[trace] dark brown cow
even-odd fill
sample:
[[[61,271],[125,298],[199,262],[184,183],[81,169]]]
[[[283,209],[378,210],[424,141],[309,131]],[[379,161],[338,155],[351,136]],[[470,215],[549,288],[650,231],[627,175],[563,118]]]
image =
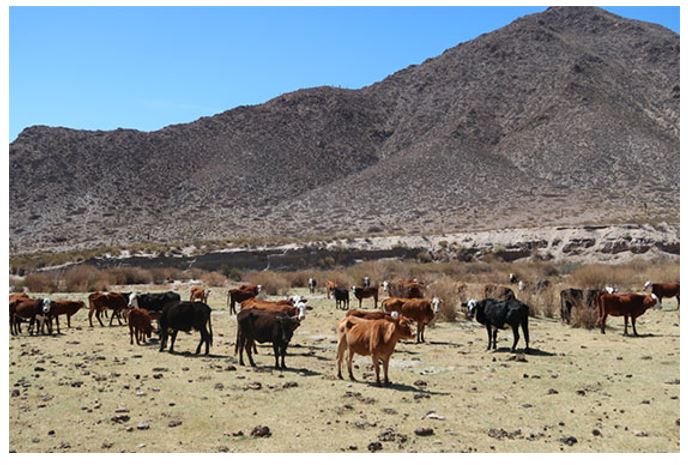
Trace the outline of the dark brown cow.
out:
[[[585,289],[568,288],[570,289],[563,289],[560,293],[560,315],[562,323],[571,324],[572,309],[575,307],[580,311],[594,311],[598,310],[598,304],[600,293],[613,293],[614,288],[596,289],[591,288]]]
[[[511,288],[503,286],[491,284],[485,285],[484,293],[485,299],[506,300],[515,299],[515,295],[514,292]]]
[[[425,342],[424,335],[424,331],[426,326],[434,317],[437,312],[439,312],[441,300],[435,296],[432,300],[424,299],[407,299],[392,297],[384,300],[381,307],[387,312],[391,312],[395,311],[407,318],[413,321],[417,322],[417,343]]]
[[[113,311],[110,320],[110,325],[111,327],[115,317],[117,317],[119,324],[122,325],[122,321],[120,319],[121,314],[128,306],[128,300],[123,294],[114,292],[110,292],[106,293],[94,293],[89,296],[89,302],[91,306],[89,310],[89,325],[93,328],[92,317],[94,313],[101,326],[104,326],[100,316],[107,308]]]
[[[230,289],[227,294],[227,304],[230,314],[236,314],[236,303],[240,303],[246,300],[253,298],[258,295],[261,289],[261,285],[243,285],[238,288]]]
[[[624,336],[628,335],[627,327],[629,317],[631,318],[634,336],[638,336],[635,323],[637,318],[646,312],[646,310],[653,307],[659,307],[659,299],[653,294],[648,295],[631,293],[625,294],[612,294],[604,293],[599,296],[599,318],[598,323],[601,329],[601,333],[605,335],[605,328],[607,316],[624,316]]]
[[[659,300],[660,306],[661,308],[662,299],[666,297],[667,298],[676,297],[677,301],[677,310],[680,305],[680,286],[678,282],[666,283],[654,283],[647,281],[644,286],[644,290],[648,291],[653,294],[656,295]]]
[[[10,322],[11,331],[13,335],[17,335],[21,332],[20,323],[21,320],[29,320],[29,334],[33,336],[33,327],[36,321],[42,335],[44,332],[44,326],[47,326],[50,334],[52,334],[52,317],[51,313],[52,301],[49,299],[22,299],[16,300],[9,304]]]
[[[299,318],[285,313],[251,309],[243,309],[237,316],[237,332],[235,350],[235,356],[238,352],[240,365],[244,366],[243,355],[246,351],[251,366],[256,367],[250,349],[255,347],[255,342],[272,342],[275,359],[275,368],[280,369],[286,368],[285,363],[286,350],[295,330],[300,326]],[[279,361],[281,356],[281,366]]]
[[[359,307],[362,307],[362,300],[365,298],[374,298],[374,308],[377,308],[378,300],[379,287],[378,286],[363,288],[355,286],[352,286],[352,290],[355,296],[359,302]]]
[[[60,333],[59,316],[62,315],[66,315],[68,327],[71,328],[71,317],[82,308],[85,306],[83,301],[60,300],[52,302],[51,311],[52,316],[55,318],[57,329],[57,333]]]
[[[129,310],[128,319],[128,323],[130,331],[130,344],[134,344],[134,337],[136,340],[136,344],[138,345],[146,343],[146,337],[150,338],[153,330],[151,316],[147,310],[139,308],[133,308]]]

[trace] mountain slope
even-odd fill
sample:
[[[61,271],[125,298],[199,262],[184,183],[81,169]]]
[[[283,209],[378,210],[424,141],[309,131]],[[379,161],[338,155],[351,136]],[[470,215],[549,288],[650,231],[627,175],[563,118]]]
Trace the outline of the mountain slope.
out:
[[[678,221],[679,153],[679,36],[661,26],[624,19],[597,8],[559,7],[520,19],[503,28],[450,49],[439,56],[400,71],[360,91],[318,87],[286,94],[259,106],[241,107],[187,124],[171,126],[149,133],[128,130],[88,131],[40,127],[27,128],[10,146],[10,242],[17,250],[143,241],[184,241],[252,236],[297,236],[387,231],[425,233],[466,229],[663,219]]]

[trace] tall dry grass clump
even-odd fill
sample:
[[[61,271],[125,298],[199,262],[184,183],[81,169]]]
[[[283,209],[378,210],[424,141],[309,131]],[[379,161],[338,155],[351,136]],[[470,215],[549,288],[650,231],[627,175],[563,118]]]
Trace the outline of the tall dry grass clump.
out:
[[[517,299],[521,300],[529,306],[531,311],[529,315],[550,318],[556,317],[559,312],[559,292],[557,286],[549,286],[549,287],[539,292],[531,291],[527,289],[523,291],[517,291],[516,294]]]
[[[635,260],[627,263],[616,265],[598,264],[584,265],[573,271],[568,280],[577,287],[586,288],[600,288],[606,285],[612,285],[623,290],[640,292],[646,281],[659,282],[679,281],[679,263],[675,261],[661,261],[651,262],[639,260]]]
[[[63,290],[67,292],[85,292],[102,291],[106,290],[111,281],[111,277],[108,273],[90,265],[81,265],[68,269],[64,274],[64,281]]]
[[[597,323],[599,316],[599,310],[596,308],[592,308],[585,306],[581,308],[577,307],[572,308],[571,322],[571,326],[575,328],[584,328],[589,330],[598,327]]]
[[[118,285],[148,284],[153,282],[153,275],[151,271],[137,267],[118,267],[107,270],[111,278],[111,282]]]
[[[445,277],[437,280],[428,286],[426,296],[429,299],[436,297],[440,298],[443,301],[440,307],[440,311],[436,318],[442,321],[455,321],[458,313],[457,310],[460,304],[458,300],[457,286],[455,280]]]
[[[206,272],[200,276],[201,281],[205,283],[205,284],[209,286],[218,287],[225,286],[227,279],[223,274],[216,272]]]
[[[262,291],[269,295],[283,295],[287,293],[290,288],[290,282],[282,273],[271,271],[261,271],[259,272],[249,272],[244,275],[244,280],[254,284],[260,284],[262,287]]]
[[[58,275],[53,272],[36,272],[27,274],[24,280],[24,286],[28,288],[29,292],[50,293],[56,292],[60,289]]]

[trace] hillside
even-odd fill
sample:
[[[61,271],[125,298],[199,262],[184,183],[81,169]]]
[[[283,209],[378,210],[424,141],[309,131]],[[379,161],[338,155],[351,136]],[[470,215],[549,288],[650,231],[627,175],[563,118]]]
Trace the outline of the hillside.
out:
[[[244,237],[306,237],[377,232],[401,234],[438,233],[476,229],[626,222],[679,222],[679,35],[660,26],[621,18],[595,7],[558,7],[520,19],[357,91],[322,87],[282,95],[261,105],[239,107],[220,114],[150,132],[130,130],[90,131],[35,126],[24,130],[10,146],[10,241],[13,251],[132,243],[144,241],[177,242]]]

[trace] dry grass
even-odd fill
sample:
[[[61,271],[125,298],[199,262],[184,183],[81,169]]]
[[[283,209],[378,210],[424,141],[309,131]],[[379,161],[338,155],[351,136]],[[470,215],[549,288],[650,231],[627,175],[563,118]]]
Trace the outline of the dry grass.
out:
[[[53,272],[44,272],[42,273],[31,273],[27,275],[24,280],[24,286],[28,288],[30,292],[47,292],[51,293],[60,290],[59,280],[57,274]]]
[[[64,274],[64,283],[62,287],[62,291],[79,292],[85,292],[102,291],[106,290],[108,285],[111,281],[110,275],[106,272],[100,270],[92,266],[81,265],[68,269]]]
[[[578,308],[580,307],[575,307],[572,309],[571,322],[571,326],[575,328],[582,328],[590,330],[598,327],[597,321],[598,321],[599,314],[597,310],[592,308],[586,307]]]
[[[620,290],[641,290],[644,283],[648,280],[655,282],[678,281],[679,273],[679,263],[672,261],[652,262],[638,260],[618,265],[598,264],[584,265],[574,270],[570,276],[570,281],[575,287],[586,288],[600,288],[607,285],[617,286]]]
[[[262,271],[258,272],[252,272],[246,273],[243,277],[245,281],[255,284],[260,284],[262,287],[262,291],[270,295],[282,295],[286,294],[290,287],[288,279],[281,273],[270,271]]]
[[[438,318],[439,320],[451,322],[457,320],[457,310],[460,305],[456,284],[451,278],[441,278],[428,286],[427,297],[438,297],[443,301]]]

